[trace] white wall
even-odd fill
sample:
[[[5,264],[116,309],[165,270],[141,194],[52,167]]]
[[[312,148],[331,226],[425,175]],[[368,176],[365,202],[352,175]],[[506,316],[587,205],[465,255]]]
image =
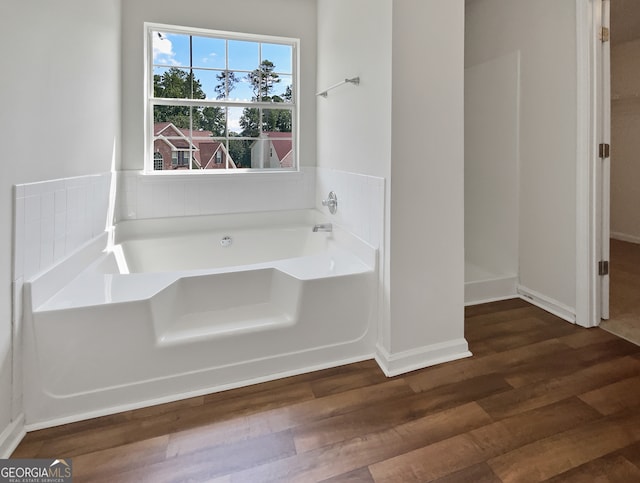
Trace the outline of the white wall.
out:
[[[335,183],[355,186],[359,178],[369,176],[385,178],[384,206],[383,273],[380,313],[381,317],[377,357],[386,372],[394,374],[467,354],[463,333],[463,47],[464,5],[462,0],[444,2],[435,0],[318,0],[318,91],[351,76],[361,76],[361,86],[346,85],[329,92],[328,98],[318,98],[318,196],[326,196],[323,190]]]
[[[390,306],[391,328],[390,339],[384,342],[391,353],[405,352],[452,341],[463,341],[464,323],[463,305],[464,295],[464,203],[463,199],[464,163],[464,0],[449,1],[433,0],[400,0],[393,3],[392,88],[392,120],[390,244],[390,272],[391,291]]]
[[[138,0],[123,2],[122,29],[123,55],[123,93],[122,98],[123,170],[141,170],[144,165],[143,101],[145,93],[143,82],[143,58],[144,22],[151,22],[228,31],[300,38],[300,157],[300,166],[315,166],[316,138],[315,82],[316,78],[316,0],[238,0],[230,1],[188,0]]]
[[[612,125],[611,202],[611,233],[613,237],[640,244],[640,164],[639,160],[640,142],[640,39],[612,46],[611,54],[612,86]]]
[[[576,134],[577,130],[576,109],[576,16],[574,0],[475,0],[467,2],[465,60],[467,65],[477,65],[516,51],[521,51],[520,179],[519,272],[521,289],[529,293],[539,293],[552,303],[569,311],[575,310],[576,277],[575,255],[576,243]]]
[[[392,0],[318,0],[318,91],[351,77],[360,76],[360,86],[345,85],[330,91],[327,98],[317,97],[318,122],[317,167],[384,177],[388,177],[390,172],[391,130],[391,24]]]
[[[0,91],[0,128],[4,141],[0,182],[0,226],[13,227],[12,185],[16,184],[110,171],[113,161],[118,162],[120,105],[120,0],[89,2],[82,0],[34,1],[4,0],[0,5],[0,42],[4,47],[5,70]],[[21,387],[19,367],[15,364],[13,377],[16,390],[12,390],[12,253],[13,229],[4,229],[0,238],[0,276],[4,280],[0,285],[0,434],[21,411]],[[19,337],[20,328],[16,320],[13,337]]]
[[[518,271],[518,224],[519,202],[518,192],[519,88],[519,52],[515,52],[475,65],[467,66],[465,70],[465,262],[470,266],[492,278],[507,275],[516,276]],[[473,270],[469,269],[466,274],[465,281],[474,280]]]

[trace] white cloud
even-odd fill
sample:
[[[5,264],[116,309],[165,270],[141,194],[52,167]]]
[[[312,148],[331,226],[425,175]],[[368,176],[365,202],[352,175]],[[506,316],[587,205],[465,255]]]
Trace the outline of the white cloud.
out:
[[[206,56],[201,58],[201,62],[204,64],[206,64],[211,60],[215,60],[215,58],[219,55],[215,52],[211,52]]]
[[[175,59],[175,54],[172,43],[166,35],[159,32],[153,32],[152,40],[153,50],[153,62],[166,63],[172,65],[178,65],[178,63]]]
[[[227,121],[229,131],[240,133],[242,129],[240,125],[240,116],[236,117],[232,115],[230,115]]]

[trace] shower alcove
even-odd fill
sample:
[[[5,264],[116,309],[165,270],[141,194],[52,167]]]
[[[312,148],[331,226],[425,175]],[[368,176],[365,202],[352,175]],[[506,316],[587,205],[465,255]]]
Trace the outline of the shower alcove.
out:
[[[506,55],[465,66],[465,293],[465,304],[473,304],[517,296],[518,250],[518,218],[519,214],[518,191],[518,143],[519,95],[518,91],[519,69],[519,52],[513,52]]]

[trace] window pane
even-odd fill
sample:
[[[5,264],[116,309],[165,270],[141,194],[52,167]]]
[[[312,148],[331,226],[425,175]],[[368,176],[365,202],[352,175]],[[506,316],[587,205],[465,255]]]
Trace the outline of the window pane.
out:
[[[236,72],[231,74],[233,75],[232,79],[235,78],[235,82],[231,82],[232,90],[231,88],[229,99],[240,101],[249,101],[256,100],[256,93],[255,93],[247,73]]]
[[[217,88],[219,82],[217,79],[217,75],[222,73],[216,71],[197,69],[193,69],[193,76],[195,88],[194,89],[194,98],[213,100],[218,99]]]
[[[253,92],[247,78],[247,73],[228,70],[217,70],[206,74],[206,81],[202,81],[208,99],[228,99],[236,101],[251,101],[253,96]]]
[[[282,133],[264,133],[261,139],[252,142],[251,147],[251,167],[255,169],[284,169],[293,167],[293,159],[292,140],[277,135]]]
[[[198,80],[194,78],[188,69],[182,69],[174,67],[169,68],[161,67],[154,67],[153,72],[153,85],[154,97],[165,98],[190,98],[194,95],[198,98],[203,98],[202,89]]]
[[[262,59],[271,61],[275,66],[275,71],[281,73],[288,74],[292,74],[292,47],[287,45],[272,44],[262,43]]]
[[[226,68],[225,51],[225,40],[215,38],[192,36],[193,67],[202,67],[224,69]]]
[[[153,63],[158,64],[172,66],[190,67],[189,56],[189,35],[162,32],[158,31],[152,31],[153,57]]]
[[[154,126],[162,130],[164,136],[175,137],[179,137],[189,136],[189,129],[191,125],[192,115],[192,108],[187,106],[154,106]],[[166,129],[168,125],[172,125],[170,129]]]
[[[273,102],[284,102],[291,103],[293,99],[292,90],[292,76],[286,75],[278,75],[277,82],[274,82],[272,85],[271,95],[269,99]]]
[[[232,70],[240,70],[251,71],[259,67],[259,43],[255,42],[229,40],[228,43],[228,67]]]
[[[289,109],[264,109],[262,113],[262,132],[285,133],[287,137],[291,137],[292,127],[292,111]]]
[[[222,137],[226,136],[226,108],[222,107],[205,106],[197,109],[198,114],[193,116],[198,118],[197,125],[194,129],[194,137],[196,136],[195,131],[197,130],[206,131],[208,137]]]
[[[250,137],[257,137],[259,133],[259,119],[260,113],[258,108],[248,108],[232,107],[228,109],[228,130],[230,134],[232,133],[237,136]]]
[[[259,68],[247,74],[246,78],[250,85],[253,92],[253,100],[270,101],[276,85],[280,83],[279,75],[274,72],[275,65],[269,60],[265,60],[260,64]]]
[[[248,140],[240,140],[230,139],[228,143],[230,160],[231,160],[229,167],[232,168],[252,168],[251,155],[251,146],[256,141]]]
[[[213,138],[211,131],[200,130],[196,131],[194,129],[192,141],[194,146],[194,163],[198,169],[219,169],[225,167],[220,165],[226,161],[226,148],[224,145],[224,140],[218,140]]]

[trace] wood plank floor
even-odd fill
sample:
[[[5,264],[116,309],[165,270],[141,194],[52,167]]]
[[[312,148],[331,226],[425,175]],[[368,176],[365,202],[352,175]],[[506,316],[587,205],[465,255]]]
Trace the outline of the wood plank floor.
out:
[[[514,300],[467,308],[466,333],[474,357],[387,379],[372,360],[243,388],[29,433],[12,457],[72,457],[75,482],[251,482],[460,482],[595,481],[640,482],[640,348],[603,330],[578,328],[522,301]]]

